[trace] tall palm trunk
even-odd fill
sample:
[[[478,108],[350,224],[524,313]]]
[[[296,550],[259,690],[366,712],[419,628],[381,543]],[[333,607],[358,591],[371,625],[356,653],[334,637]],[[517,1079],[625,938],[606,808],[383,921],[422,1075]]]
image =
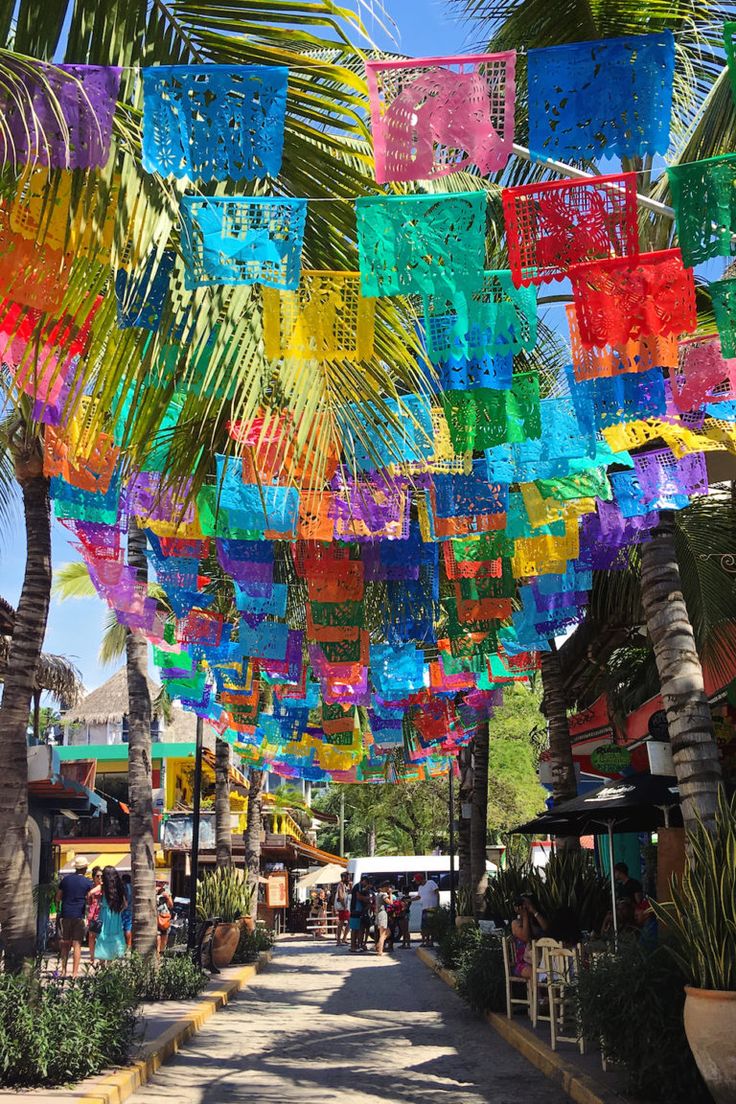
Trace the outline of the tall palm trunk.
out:
[[[488,717],[477,726],[472,744],[473,772],[472,801],[470,828],[471,885],[473,896],[473,913],[476,918],[482,918],[485,910],[485,894],[487,886],[486,854],[487,830],[489,733]]]
[[[216,739],[215,774],[216,791],[215,802],[216,834],[216,866],[221,867],[227,867],[232,866],[232,834],[230,800],[230,779],[229,775],[230,759],[230,747],[226,740]]]
[[[258,901],[258,891],[260,872],[261,840],[262,810],[262,790],[264,771],[251,768],[249,772],[249,787],[246,826],[244,834],[245,866],[248,880],[254,888],[253,903],[251,909],[251,915],[254,921],[257,917]]]
[[[458,885],[464,889],[469,889],[472,883],[471,862],[470,817],[464,815],[472,801],[473,779],[472,749],[469,744],[458,751],[458,761],[460,776],[458,795],[460,810],[458,837]]]
[[[577,796],[577,783],[559,657],[555,644],[552,639],[549,652],[542,653],[541,670],[544,699],[544,712],[547,720],[553,792],[553,804],[557,805]],[[574,837],[560,837],[559,844],[561,851],[577,850],[580,841]]]
[[[688,613],[683,596],[676,553],[674,519],[671,511],[661,511],[659,525],[652,531],[652,540],[642,545],[641,594],[648,632],[653,646],[667,720],[685,828],[692,827],[698,815],[709,828],[713,826],[718,790],[722,777],[709,704],[704,688],[703,674]]]
[[[36,930],[27,837],[28,803],[27,726],[36,670],[46,630],[52,580],[49,483],[44,474],[40,439],[35,436],[29,439],[25,434],[12,451],[15,471],[23,496],[26,538],[26,568],[11,639],[0,708],[0,901],[0,923],[6,948],[6,969],[17,972],[34,955]]]
[[[129,735],[129,792],[132,876],[134,908],[133,940],[135,950],[146,958],[155,955],[157,927],[155,889],[155,855],[153,829],[151,724],[152,709],[147,677],[148,667],[148,651],[146,639],[140,632],[128,629],[126,635],[127,682],[129,705],[128,717]],[[145,534],[131,519],[128,537],[128,562],[137,570],[139,582],[147,581],[147,562],[145,554]]]

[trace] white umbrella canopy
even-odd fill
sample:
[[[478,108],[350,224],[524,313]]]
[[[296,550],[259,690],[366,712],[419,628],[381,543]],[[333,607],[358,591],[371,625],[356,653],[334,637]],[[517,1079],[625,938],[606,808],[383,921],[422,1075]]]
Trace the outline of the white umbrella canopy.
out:
[[[341,875],[345,872],[345,868],[334,863],[331,863],[324,866],[316,868],[299,879],[298,888],[303,889],[318,885],[322,885],[335,884],[340,881]]]

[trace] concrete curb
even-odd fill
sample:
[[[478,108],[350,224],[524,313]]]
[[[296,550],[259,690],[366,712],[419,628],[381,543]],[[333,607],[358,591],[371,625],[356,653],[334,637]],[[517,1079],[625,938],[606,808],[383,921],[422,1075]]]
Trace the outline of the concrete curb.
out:
[[[592,1078],[572,1065],[540,1040],[528,1029],[498,1013],[488,1012],[484,1015],[488,1023],[496,1032],[548,1078],[555,1083],[577,1104],[622,1104],[623,1097],[601,1085]],[[446,984],[452,988],[456,988],[456,980],[452,973],[441,966],[433,952],[426,948],[419,947],[416,952],[421,961],[427,966]]]
[[[219,1010],[223,1007],[271,962],[272,951],[261,952],[257,961],[240,968],[237,973],[226,981],[208,988],[192,1010],[143,1044],[143,1057],[129,1065],[113,1072],[86,1079],[68,1090],[39,1090],[38,1104],[44,1101],[74,1101],[78,1104],[120,1104],[144,1085],[170,1057],[177,1053],[186,1042]],[[18,1099],[18,1093],[2,1092],[0,1100]],[[36,1090],[30,1090],[27,1094],[32,1104]]]

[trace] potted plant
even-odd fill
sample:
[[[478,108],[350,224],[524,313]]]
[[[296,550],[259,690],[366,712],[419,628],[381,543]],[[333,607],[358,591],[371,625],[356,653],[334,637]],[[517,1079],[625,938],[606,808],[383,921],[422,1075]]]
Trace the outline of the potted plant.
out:
[[[712,833],[701,823],[688,833],[688,860],[681,880],[671,880],[672,900],[653,906],[657,916],[664,926],[663,934],[691,984],[685,987],[684,1025],[687,1038],[700,1072],[717,1104],[736,1104],[736,919],[736,795],[729,801],[721,790]]]
[[[473,895],[472,890],[468,887],[460,887],[457,891],[456,899],[457,907],[457,914],[455,918],[455,924],[456,928],[462,928],[474,924],[475,920],[473,914]]]
[[[220,920],[214,933],[212,944],[212,962],[218,968],[228,966],[232,960],[239,942],[241,929],[249,918],[255,888],[246,880],[243,872],[232,867],[223,867],[204,874],[199,882],[197,892],[197,915],[201,921],[216,917]]]

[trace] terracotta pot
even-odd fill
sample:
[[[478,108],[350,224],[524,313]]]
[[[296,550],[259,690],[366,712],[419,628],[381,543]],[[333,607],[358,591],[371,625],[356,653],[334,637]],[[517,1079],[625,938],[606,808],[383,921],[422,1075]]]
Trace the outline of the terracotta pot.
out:
[[[246,916],[241,918],[241,922],[242,926],[248,934],[252,934],[255,930],[256,926],[254,919],[250,916]]]
[[[684,1010],[684,1023],[687,1039],[700,1072],[716,1104],[736,1104],[736,1049],[733,1044],[736,1037],[736,992],[708,990],[685,986],[686,998]]]
[[[457,929],[461,929],[467,926],[475,925],[475,918],[472,916],[466,916],[458,915],[455,919],[455,925]]]
[[[219,969],[229,966],[235,953],[239,942],[241,927],[239,922],[217,924],[212,941],[212,963]]]

